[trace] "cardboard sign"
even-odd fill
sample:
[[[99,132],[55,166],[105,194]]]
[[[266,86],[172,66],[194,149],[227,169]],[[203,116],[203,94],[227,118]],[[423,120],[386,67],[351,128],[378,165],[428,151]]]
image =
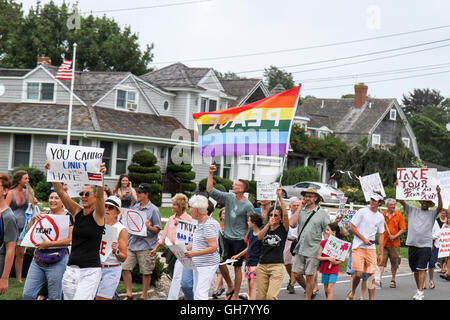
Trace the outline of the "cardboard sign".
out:
[[[193,243],[193,234],[197,226],[197,223],[193,221],[178,220],[177,227],[177,233],[176,240],[175,244],[181,244],[186,246]]]
[[[446,171],[442,172],[437,172],[438,181],[438,185],[440,186],[441,191],[441,195],[443,204],[443,208],[448,208],[450,204],[450,171]]]
[[[279,183],[267,183],[257,182],[257,200],[268,200],[275,201],[277,200],[277,196],[276,192],[279,187]]]
[[[439,240],[439,249],[438,258],[442,258],[450,256],[450,228],[444,228],[443,230],[442,228],[441,234]]]
[[[370,196],[374,191],[378,191],[381,192],[382,196],[386,198],[386,196],[382,182],[379,174],[378,172],[376,173],[359,177],[360,184],[364,194],[365,199],[368,203],[370,200]]]
[[[122,213],[121,222],[125,227],[127,229],[128,233],[140,236],[147,236],[147,228],[145,224],[147,220],[145,213],[138,210],[132,209],[126,209],[124,208]]]
[[[397,176],[398,184],[396,188],[396,198],[400,200],[429,200],[437,203],[437,195],[436,191],[437,181],[437,168],[397,168]]]
[[[187,251],[184,245],[185,244],[177,244],[175,245],[168,246],[168,247],[177,258],[183,265],[185,267],[189,269],[196,269],[191,257],[190,259],[183,254]]]
[[[349,252],[351,245],[351,243],[337,238],[331,235],[330,235],[324,248],[323,249],[322,253],[328,255],[328,256],[337,259],[335,260],[345,261]]]
[[[106,261],[107,257],[111,254],[112,250],[112,244],[114,241],[118,242],[117,232],[117,228],[112,226],[108,225],[105,224],[105,230],[103,235],[102,238],[99,253],[100,251],[100,259],[102,264]]]
[[[55,241],[62,240],[67,238],[69,233],[69,215],[63,215],[45,214],[41,220],[36,220],[32,227],[29,229],[21,243],[21,246],[30,247],[36,247],[36,245],[44,241]]]
[[[339,226],[346,227],[350,227],[350,222],[357,211],[352,209],[345,209],[340,213],[343,215],[342,219],[338,224]]]
[[[78,146],[47,143],[46,156],[50,164],[50,169],[47,173],[47,182],[64,182],[70,184],[74,184],[79,183],[83,184],[102,185],[103,178],[100,172],[100,166],[102,162],[104,148],[98,148]]]

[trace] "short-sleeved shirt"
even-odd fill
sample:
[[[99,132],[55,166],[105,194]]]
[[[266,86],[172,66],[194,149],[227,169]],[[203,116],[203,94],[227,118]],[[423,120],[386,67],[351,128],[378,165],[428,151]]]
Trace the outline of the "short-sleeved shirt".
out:
[[[326,226],[330,223],[330,218],[328,213],[324,210],[319,207],[315,207],[313,210],[307,211],[305,206],[300,212],[297,224],[297,228],[298,234],[300,233],[309,216],[314,213],[314,216],[310,220],[303,231],[297,244],[294,250],[295,253],[306,257],[318,258],[317,257],[320,247],[320,243],[322,239],[322,233],[326,230]]]
[[[248,230],[247,220],[249,212],[254,212],[254,208],[250,201],[247,199],[240,201],[236,200],[235,194],[226,192],[222,192],[214,188],[213,188],[209,194],[212,198],[221,204],[224,205],[226,209],[225,213],[224,232],[224,237],[233,240],[243,240]]]
[[[383,214],[386,223],[389,229],[390,234],[393,235],[397,234],[400,230],[406,230],[406,227],[403,215],[395,210],[393,215],[390,219],[387,211],[384,211]],[[401,243],[400,241],[400,237],[395,238],[397,239],[391,240],[389,238],[389,234],[387,228],[384,229],[386,229],[384,233],[384,247],[400,247]]]
[[[321,261],[320,269],[320,273],[325,274],[334,274],[338,275],[339,273],[339,265],[333,265],[331,266],[333,267],[329,268],[330,261]],[[324,248],[327,242],[327,239],[325,239],[321,241],[320,245],[323,249]],[[325,257],[330,257],[324,253],[322,253],[322,256]]]
[[[382,214],[378,211],[374,212],[368,207],[364,207],[366,208],[359,209],[353,217],[350,222],[354,225],[361,235],[367,239],[376,241],[375,240],[376,233],[381,234],[385,232],[384,224],[384,218]],[[362,248],[369,249],[376,249],[375,243],[369,245],[365,245],[362,239],[356,236],[355,236],[352,243],[352,249]]]
[[[259,261],[260,264],[284,264],[284,250],[288,232],[281,223],[278,228],[274,230],[269,229],[264,237],[262,241],[262,246],[261,255]]]
[[[208,218],[207,220],[201,223],[198,223],[193,235],[192,251],[197,251],[205,249],[209,247],[207,239],[215,238],[217,242],[218,234],[217,221],[213,221],[213,218]],[[217,250],[211,253],[199,256],[191,257],[196,267],[203,267],[207,266],[218,265],[220,258]]]
[[[18,238],[18,232],[17,221],[14,213],[11,208],[8,208],[2,212],[0,216],[0,219],[2,219],[2,229],[3,235],[0,239],[0,255],[6,255],[6,243],[11,242],[16,242]]]
[[[147,236],[144,237],[136,235],[130,233],[128,240],[128,248],[132,251],[150,250],[154,248],[158,241],[158,233],[154,234],[154,233],[147,229]],[[141,210],[139,203],[135,204],[131,209],[138,210],[146,214],[146,220],[150,221],[150,223],[153,227],[157,227],[161,230],[161,218],[160,213],[157,207],[149,201]]]
[[[406,204],[405,209],[405,213],[408,214],[408,231],[406,243],[407,246],[413,246],[422,248],[427,247],[431,248],[433,240],[432,237],[432,231],[433,227],[437,214],[436,210],[423,210],[419,208]]]
[[[192,221],[193,219],[190,215],[185,212],[183,212],[181,216],[177,217],[176,215],[172,215],[167,221],[159,239],[159,243],[160,245],[164,245],[166,238],[173,244],[177,243],[176,242],[177,234],[177,226],[175,223],[177,220]]]

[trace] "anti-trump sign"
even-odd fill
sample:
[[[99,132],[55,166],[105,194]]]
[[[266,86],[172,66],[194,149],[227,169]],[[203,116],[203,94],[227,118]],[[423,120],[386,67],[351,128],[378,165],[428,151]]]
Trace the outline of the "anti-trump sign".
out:
[[[65,239],[68,237],[69,229],[69,215],[60,215],[48,214],[43,216],[43,218],[35,221],[35,222],[28,231],[25,236],[22,242],[21,241],[21,246],[30,247],[35,247],[39,244],[44,241],[49,241],[51,242]]]
[[[50,168],[47,174],[47,182],[61,182],[71,184],[83,184],[102,185],[102,175],[100,171],[104,149],[102,148],[98,148],[48,143],[46,150],[46,157],[50,164]]]
[[[147,236],[147,231],[146,222],[147,220],[145,212],[133,209],[123,209],[122,217],[121,222],[125,227],[127,229],[128,233],[140,236]]]
[[[437,201],[437,195],[436,191],[437,181],[437,169],[433,168],[397,168],[397,179],[398,183],[396,189],[396,198],[400,200],[424,200]]]
[[[180,220],[178,220],[176,232],[177,232],[176,240],[175,244],[181,244],[186,246],[193,243],[193,234],[196,228],[196,223],[192,221]]]

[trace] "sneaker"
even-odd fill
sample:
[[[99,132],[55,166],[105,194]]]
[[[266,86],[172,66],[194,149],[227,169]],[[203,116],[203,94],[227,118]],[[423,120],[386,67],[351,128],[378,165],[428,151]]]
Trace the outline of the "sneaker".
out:
[[[289,284],[288,284],[287,288],[287,292],[290,294],[295,294],[295,290],[293,285]]]
[[[412,299],[415,300],[424,300],[424,296],[423,292],[417,291],[415,295],[414,295]]]

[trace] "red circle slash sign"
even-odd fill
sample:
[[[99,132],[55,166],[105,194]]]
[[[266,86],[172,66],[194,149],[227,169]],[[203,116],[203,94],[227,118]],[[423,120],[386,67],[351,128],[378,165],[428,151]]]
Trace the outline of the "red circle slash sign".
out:
[[[59,229],[55,222],[50,216],[46,215],[42,218],[42,219],[36,222],[32,229],[30,236],[30,241],[35,245],[36,245],[41,242],[43,242],[39,238],[40,242],[36,242],[33,236],[36,235],[35,232],[36,227],[38,227],[42,229],[48,228],[52,228],[54,233],[54,238],[52,239],[50,235],[46,232],[42,234],[47,237],[49,241],[56,241],[59,237]]]
[[[132,232],[136,232],[138,233],[142,231],[144,226],[144,221],[140,213],[136,211],[132,210],[128,210],[126,218],[129,229]]]

